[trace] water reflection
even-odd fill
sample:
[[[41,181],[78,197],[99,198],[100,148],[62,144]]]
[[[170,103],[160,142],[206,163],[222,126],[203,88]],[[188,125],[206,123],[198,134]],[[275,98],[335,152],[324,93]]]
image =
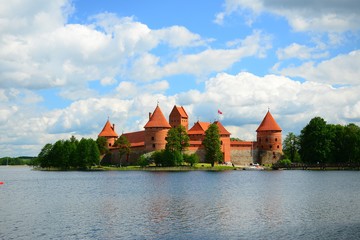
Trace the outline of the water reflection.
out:
[[[300,239],[350,239],[360,238],[360,198],[360,172],[320,172],[298,171],[258,172],[237,171],[225,172],[159,172],[42,172],[21,168],[0,168],[0,179],[6,183],[0,187],[0,239],[287,239],[291,238]]]

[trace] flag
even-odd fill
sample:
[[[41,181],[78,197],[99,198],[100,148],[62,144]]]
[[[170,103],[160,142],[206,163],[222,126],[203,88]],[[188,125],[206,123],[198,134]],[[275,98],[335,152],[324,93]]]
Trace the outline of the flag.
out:
[[[218,114],[222,114],[222,113],[218,108]]]

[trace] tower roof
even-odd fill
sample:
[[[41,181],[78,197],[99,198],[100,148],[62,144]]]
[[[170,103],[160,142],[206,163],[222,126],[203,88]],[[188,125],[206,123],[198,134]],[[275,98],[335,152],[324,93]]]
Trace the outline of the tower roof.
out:
[[[230,135],[231,133],[225,129],[225,127],[220,123],[222,122],[217,121],[213,122],[218,126],[220,135]]]
[[[98,136],[101,137],[118,137],[118,135],[115,131],[113,124],[112,126],[109,120],[107,120],[107,123],[106,121],[105,125],[102,130],[99,134]]]
[[[261,131],[282,131],[282,130],[279,125],[278,125],[273,117],[270,112],[271,111],[268,111],[261,123],[259,127],[258,127],[256,131],[258,132]]]
[[[145,128],[153,127],[166,128],[171,128],[170,124],[168,122],[162,112],[158,104],[154,111],[151,115],[149,119],[149,120],[144,127]]]
[[[170,114],[171,115],[176,115],[174,114],[181,116],[183,118],[188,118],[188,116],[184,108],[183,107],[183,106],[178,107],[178,106],[175,105],[173,109]]]

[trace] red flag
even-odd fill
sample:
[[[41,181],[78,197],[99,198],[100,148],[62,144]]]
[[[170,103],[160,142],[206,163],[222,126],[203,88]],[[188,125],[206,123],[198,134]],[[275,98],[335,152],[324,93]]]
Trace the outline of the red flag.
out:
[[[222,113],[218,108],[218,114],[222,114]]]

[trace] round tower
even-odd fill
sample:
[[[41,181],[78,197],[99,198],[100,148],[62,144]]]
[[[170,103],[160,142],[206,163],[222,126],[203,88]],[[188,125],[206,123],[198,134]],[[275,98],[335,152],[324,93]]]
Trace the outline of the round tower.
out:
[[[107,145],[109,148],[113,146],[115,142],[118,137],[118,135],[115,131],[115,127],[114,123],[112,126],[109,120],[108,119],[104,126],[102,130],[99,134],[98,137],[105,137],[107,140]]]
[[[164,116],[158,104],[153,113],[149,113],[149,120],[144,127],[145,129],[145,150],[150,152],[151,151],[155,151],[165,149],[167,133],[168,131],[171,127]]]
[[[259,152],[259,160],[262,164],[269,163],[274,163],[278,161],[282,154],[282,130],[273,117],[269,111],[268,111],[260,125],[256,131],[257,133],[257,148]]]

